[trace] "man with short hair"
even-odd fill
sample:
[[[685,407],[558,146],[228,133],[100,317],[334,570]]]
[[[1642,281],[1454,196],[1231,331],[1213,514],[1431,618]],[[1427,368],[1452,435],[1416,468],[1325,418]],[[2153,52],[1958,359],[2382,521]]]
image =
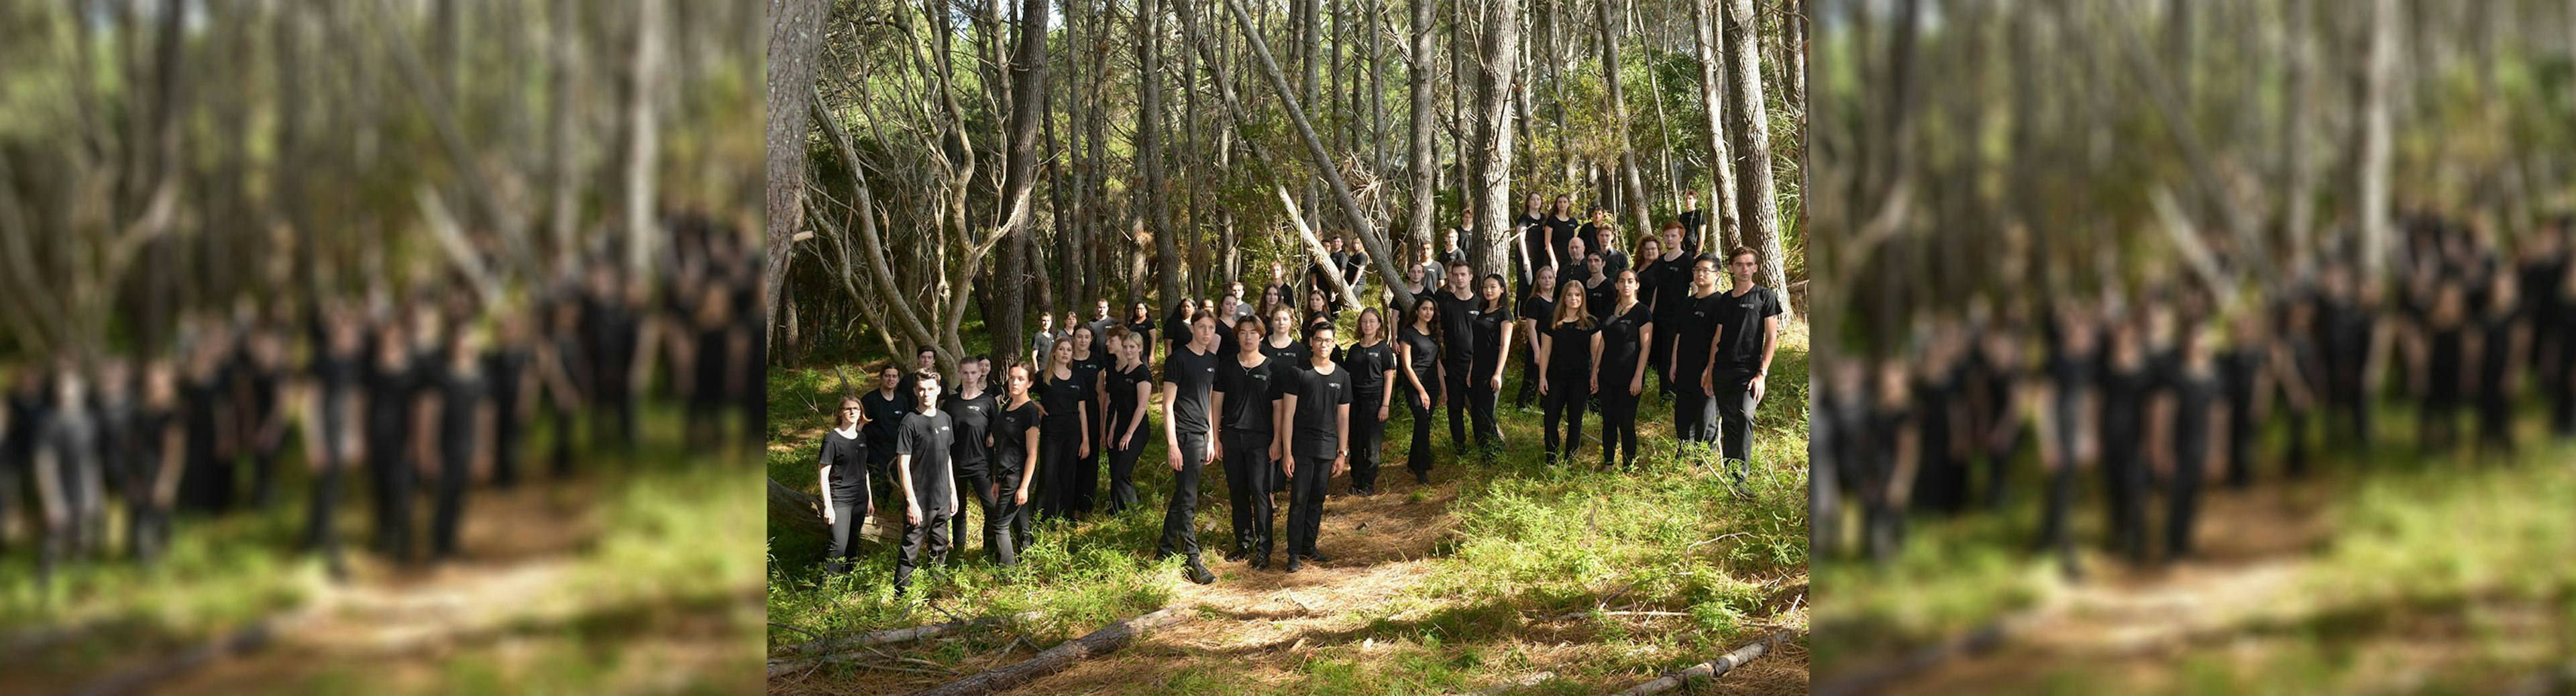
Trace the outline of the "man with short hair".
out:
[[[1708,371],[1712,396],[1721,422],[1722,452],[1730,466],[1738,466],[1734,473],[1737,495],[1744,495],[1743,482],[1750,468],[1750,419],[1765,393],[1767,372],[1777,347],[1778,317],[1784,312],[1776,291],[1753,284],[1752,276],[1757,266],[1757,256],[1751,248],[1738,246],[1728,253],[1725,269],[1731,280],[1730,289],[1716,297],[1720,330]]]
[[[949,548],[948,521],[960,509],[949,458],[955,435],[951,418],[938,408],[942,387],[939,373],[931,370],[915,374],[917,410],[903,417],[895,442],[896,472],[906,511],[902,546],[898,556],[894,581],[896,597],[906,594],[914,570],[921,565],[942,563]]]
[[[1475,355],[1474,342],[1468,338],[1473,334],[1475,320],[1482,310],[1482,300],[1471,290],[1472,270],[1465,261],[1451,261],[1447,268],[1445,291],[1434,292],[1432,298],[1437,304],[1442,336],[1441,370],[1454,449],[1463,450],[1466,444],[1467,418],[1467,387]]]

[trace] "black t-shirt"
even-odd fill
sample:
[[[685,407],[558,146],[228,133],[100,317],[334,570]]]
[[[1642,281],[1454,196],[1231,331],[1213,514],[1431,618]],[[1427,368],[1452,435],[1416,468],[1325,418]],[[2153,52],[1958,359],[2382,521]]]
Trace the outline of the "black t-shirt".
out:
[[[1576,237],[1580,225],[1579,221],[1571,219],[1561,219],[1551,215],[1544,222],[1547,232],[1547,236],[1550,247],[1556,255],[1559,267],[1582,266],[1580,260],[1568,258],[1568,242]]]
[[[914,398],[901,396],[900,392],[890,395],[881,391],[870,391],[860,397],[863,410],[869,421],[863,428],[863,435],[872,454],[877,457],[876,461],[887,461],[891,454],[897,429],[911,409]]]
[[[1275,346],[1265,338],[1258,350],[1268,358],[1283,365],[1303,365],[1309,357],[1309,351],[1303,341],[1293,341],[1287,346]]]
[[[955,435],[951,418],[944,411],[932,410],[907,415],[900,426],[895,445],[895,454],[911,456],[910,470],[914,493],[925,515],[953,513],[956,509],[949,505],[953,487],[949,453],[952,448]]]
[[[1705,213],[1695,209],[1680,213],[1678,219],[1682,224],[1685,232],[1682,238],[1683,252],[1686,258],[1695,256],[1699,253],[1698,240],[1706,223]]]
[[[1718,292],[1705,297],[1685,297],[1683,304],[1689,309],[1671,322],[1658,321],[1659,325],[1677,326],[1672,333],[1675,349],[1674,359],[1678,366],[1676,378],[1687,384],[1696,385],[1698,372],[1709,365],[1712,357],[1711,343],[1722,320],[1725,292]]]
[[[1649,312],[1643,305],[1631,305],[1627,312],[1610,317],[1600,322],[1599,329],[1603,344],[1603,351],[1600,364],[1606,390],[1614,379],[1622,384],[1631,377],[1643,350],[1642,333],[1654,324]]]
[[[1549,352],[1546,372],[1551,382],[1560,382],[1555,387],[1562,388],[1565,381],[1587,379],[1591,372],[1590,341],[1598,327],[1586,326],[1582,321],[1568,321],[1546,328],[1542,334],[1549,342]]]
[[[1044,410],[1044,423],[1051,427],[1079,427],[1079,418],[1085,404],[1091,403],[1094,392],[1091,383],[1085,380],[1086,373],[1078,369],[1073,369],[1071,378],[1055,379],[1051,373],[1048,380],[1035,386],[1038,405]]]
[[[1227,432],[1267,437],[1273,434],[1276,426],[1272,423],[1274,403],[1283,393],[1277,374],[1282,363],[1267,360],[1253,367],[1244,367],[1238,358],[1220,360],[1212,390],[1226,396],[1221,416]]]
[[[990,449],[986,441],[994,415],[998,409],[997,392],[988,388],[974,398],[966,398],[954,391],[941,402],[941,410],[949,415],[955,428],[954,445],[951,452],[957,475],[963,476],[987,474]]]
[[[1641,277],[1641,300],[1653,306],[1653,316],[1659,320],[1678,319],[1690,313],[1689,296],[1694,273],[1693,268],[1695,260],[1689,255],[1669,260],[1658,259],[1649,266],[1646,276],[1651,276],[1651,284]]]
[[[1164,365],[1163,383],[1173,384],[1176,393],[1168,407],[1176,433],[1185,436],[1204,436],[1208,434],[1210,422],[1208,408],[1209,395],[1216,378],[1218,364],[1221,360],[1218,356],[1195,353],[1183,348],[1172,353]]]
[[[1290,371],[1282,393],[1298,395],[1298,404],[1292,416],[1293,424],[1290,446],[1293,456],[1331,458],[1339,455],[1340,435],[1337,407],[1350,404],[1352,400],[1351,378],[1348,372],[1336,368],[1330,375],[1320,373],[1309,365]]]
[[[1488,380],[1499,372],[1504,342],[1508,337],[1510,322],[1507,311],[1497,308],[1490,311],[1482,311],[1471,316],[1470,326],[1467,332],[1474,346],[1471,353],[1476,357],[1469,377],[1475,380]]]
[[[1094,359],[1106,362],[1108,337],[1111,329],[1120,325],[1119,321],[1113,318],[1099,318],[1086,323],[1091,329],[1093,334],[1090,351]]]
[[[1615,287],[1613,283],[1607,280],[1602,280],[1586,286],[1585,291],[1586,297],[1585,312],[1598,322],[1607,318],[1614,303],[1612,296]]]
[[[1031,456],[1026,446],[1026,439],[1029,429],[1036,427],[1040,417],[1037,404],[1033,401],[1014,408],[1000,408],[991,422],[991,435],[993,442],[993,468],[996,474],[1014,475],[1025,470],[1024,466]]]
[[[1599,227],[1598,223],[1586,221],[1580,224],[1575,237],[1584,241],[1587,252],[1599,252],[1605,249],[1600,242]],[[1566,259],[1567,265],[1576,266],[1583,266],[1582,259]]]
[[[1105,353],[1095,350],[1089,359],[1076,359],[1071,365],[1074,383],[1080,385],[1083,393],[1091,405],[1088,418],[1085,422],[1086,426],[1096,428],[1102,424],[1107,414],[1105,406],[1099,402],[1099,388],[1112,364]]]
[[[1518,318],[1532,320],[1538,323],[1542,328],[1552,323],[1556,304],[1551,293],[1531,293],[1523,297],[1517,307]]]
[[[366,418],[370,434],[400,437],[408,433],[411,426],[413,401],[418,386],[417,371],[410,366],[388,367],[380,360],[368,360],[363,383],[367,394]],[[210,442],[216,431],[208,408],[220,387],[193,379],[182,381],[181,394],[188,416],[187,437],[191,443]]]
[[[1438,384],[1437,360],[1440,348],[1436,337],[1416,331],[1410,323],[1398,330],[1398,340],[1409,349],[1411,356],[1410,366],[1416,377],[1426,387],[1436,389]],[[1399,384],[1405,378],[1398,375]]]
[[[477,434],[475,419],[476,410],[485,395],[487,385],[484,377],[479,371],[450,369],[441,370],[436,379],[436,388],[440,397],[440,453],[450,461],[464,461],[472,454]]]
[[[1372,410],[1386,387],[1386,371],[1396,368],[1392,345],[1384,340],[1372,346],[1349,346],[1338,350],[1334,361],[1351,374],[1352,392],[1353,398]]]
[[[1120,436],[1126,433],[1140,403],[1136,392],[1139,385],[1153,385],[1152,370],[1140,363],[1131,369],[1121,370],[1113,366],[1104,375],[1109,398],[1107,421],[1109,425],[1109,444],[1114,445]],[[1143,427],[1138,425],[1139,432],[1137,444],[1144,442]]]
[[[1739,295],[1723,291],[1715,296],[1723,311],[1718,315],[1726,328],[1717,348],[1716,364],[1748,370],[1760,369],[1765,341],[1764,320],[1784,313],[1777,294],[1769,288],[1756,286]]]
[[[1162,339],[1167,345],[1167,355],[1177,354],[1185,350],[1187,345],[1193,338],[1190,323],[1178,310],[1166,315],[1161,324]]]
[[[1521,243],[1529,259],[1530,268],[1535,268],[1549,265],[1550,260],[1548,256],[1550,229],[1547,223],[1548,217],[1544,214],[1525,214],[1515,217],[1514,226],[1523,235]]]
[[[1432,296],[1438,307],[1438,320],[1441,324],[1443,361],[1455,371],[1463,371],[1471,362],[1476,353],[1476,345],[1470,338],[1477,318],[1482,312],[1482,299],[1474,294],[1463,300],[1446,291],[1436,291]]]
[[[844,437],[837,431],[827,429],[819,450],[818,465],[830,467],[828,480],[830,500],[837,504],[854,503],[868,499],[870,492],[867,464],[868,452],[863,440],[852,437]]]

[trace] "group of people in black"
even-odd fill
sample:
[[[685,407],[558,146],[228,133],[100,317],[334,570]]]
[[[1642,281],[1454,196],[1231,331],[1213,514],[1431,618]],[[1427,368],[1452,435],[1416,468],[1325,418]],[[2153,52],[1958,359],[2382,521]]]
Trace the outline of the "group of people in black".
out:
[[[1908,349],[1874,357],[1823,356],[1813,405],[1811,544],[1821,552],[1841,547],[1844,499],[1859,508],[1861,547],[1883,561],[1899,549],[1908,513],[1959,515],[1979,504],[1992,512],[2008,502],[2015,462],[2037,460],[2046,480],[2039,550],[2058,555],[2071,578],[2082,576],[2071,529],[2082,477],[2100,471],[2107,548],[2135,564],[2192,556],[2200,498],[2211,486],[2247,487],[2267,461],[2296,479],[2327,457],[2367,463],[2380,443],[2376,416],[2393,401],[2409,402],[2416,418],[2414,460],[2441,461],[2469,452],[2476,461],[2511,462],[2518,404],[2535,392],[2549,403],[2549,430],[2562,440],[2576,435],[2576,275],[2569,272],[2568,218],[2555,218],[2519,240],[2513,255],[2475,228],[2430,216],[2405,220],[2388,277],[2368,277],[2344,254],[2324,254],[2312,270],[2226,301],[2205,286],[2173,281],[2093,298],[2064,294],[2023,304],[1981,304],[1931,320]],[[2161,492],[2162,525],[2149,521]]]
[[[1299,283],[1277,262],[1253,303],[1238,281],[1210,300],[1177,299],[1158,323],[1141,301],[1120,320],[1106,299],[1094,303],[1091,319],[1043,312],[1026,356],[967,358],[946,376],[931,348],[875,372],[875,390],[843,400],[820,446],[818,480],[831,533],[826,570],[848,572],[861,522],[881,509],[905,511],[894,585],[899,596],[908,589],[916,567],[943,562],[951,545],[967,539],[966,498],[983,513],[984,543],[996,563],[1009,566],[1029,543],[1032,517],[1080,519],[1103,504],[1112,515],[1140,504],[1132,478],[1144,446],[1159,439],[1175,476],[1158,553],[1185,557],[1184,574],[1194,582],[1210,583],[1193,523],[1203,467],[1220,465],[1229,485],[1232,539],[1223,557],[1266,571],[1284,534],[1287,573],[1330,558],[1316,547],[1329,480],[1347,473],[1349,495],[1377,494],[1387,424],[1400,405],[1413,416],[1406,466],[1418,483],[1429,483],[1433,414],[1446,405],[1454,451],[1467,452],[1471,423],[1477,447],[1491,451],[1505,444],[1494,411],[1516,343],[1526,356],[1522,378],[1544,401],[1548,461],[1573,463],[1583,440],[1583,413],[1599,407],[1603,468],[1636,464],[1638,411],[1650,371],[1671,400],[1679,440],[1726,457],[1739,495],[1751,460],[1751,420],[1777,347],[1782,298],[1751,280],[1758,258],[1750,248],[1697,256],[1696,230],[1675,220],[1631,246],[1604,214],[1588,225],[1534,217],[1510,234],[1526,294],[1515,304],[1501,274],[1474,274],[1472,217],[1448,233],[1448,252],[1435,257],[1427,240],[1407,266],[1411,305],[1363,301],[1356,254],[1340,254]],[[1340,273],[1355,297],[1337,295],[1324,273]],[[1274,527],[1280,492],[1287,493],[1286,530]],[[1150,423],[1148,405],[1158,401],[1167,409],[1158,427]],[[1103,456],[1109,461],[1107,499],[1098,499]],[[1346,337],[1339,316],[1358,305]]]
[[[148,566],[169,546],[174,519],[209,519],[268,510],[282,503],[280,468],[290,442],[297,442],[312,473],[303,543],[336,579],[349,574],[336,519],[351,478],[360,478],[373,508],[370,547],[405,565],[456,557],[469,492],[479,483],[505,489],[536,473],[524,465],[533,421],[550,418],[554,434],[546,465],[559,479],[575,472],[574,419],[589,413],[591,450],[624,451],[638,442],[637,407],[645,384],[684,395],[693,414],[690,437],[704,447],[721,438],[725,411],[739,411],[737,442],[751,442],[763,419],[759,254],[748,238],[700,219],[674,221],[660,286],[626,272],[613,245],[567,261],[563,276],[507,303],[479,295],[461,275],[418,284],[398,296],[379,287],[362,298],[280,294],[264,304],[245,298],[231,314],[191,310],[179,318],[174,346],[146,347],[127,355],[70,355],[14,369],[0,418],[0,522],[31,520],[40,538],[39,582],[49,582],[58,562],[109,557],[106,520],[113,506],[126,517],[123,553]],[[667,353],[668,379],[652,380],[656,352]]]

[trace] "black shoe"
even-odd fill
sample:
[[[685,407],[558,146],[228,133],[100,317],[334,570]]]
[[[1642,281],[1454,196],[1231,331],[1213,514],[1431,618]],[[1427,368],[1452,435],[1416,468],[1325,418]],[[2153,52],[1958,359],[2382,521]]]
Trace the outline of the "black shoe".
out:
[[[1266,570],[1270,567],[1269,554],[1263,554],[1251,557],[1249,564],[1250,567],[1256,570]]]
[[[1241,562],[1246,556],[1246,552],[1240,548],[1234,548],[1224,555],[1224,560],[1228,562]]]
[[[1217,577],[1195,557],[1190,557],[1185,566],[1185,576],[1194,583],[1203,585],[1213,583]]]
[[[1329,563],[1333,559],[1318,552],[1310,552],[1304,555],[1309,559],[1316,563]]]
[[[1429,484],[1430,482],[1427,472],[1423,471],[1416,471],[1414,474],[1418,484]]]
[[[1292,554],[1285,566],[1284,571],[1290,573],[1297,573],[1301,568],[1301,559]]]

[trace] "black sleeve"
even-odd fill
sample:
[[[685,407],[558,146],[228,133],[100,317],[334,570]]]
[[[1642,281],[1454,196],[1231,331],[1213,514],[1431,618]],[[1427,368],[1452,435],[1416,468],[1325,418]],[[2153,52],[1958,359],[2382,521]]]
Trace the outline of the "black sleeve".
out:
[[[913,428],[898,426],[898,431],[895,453],[899,455],[909,455],[914,453],[915,447],[915,433]]]

